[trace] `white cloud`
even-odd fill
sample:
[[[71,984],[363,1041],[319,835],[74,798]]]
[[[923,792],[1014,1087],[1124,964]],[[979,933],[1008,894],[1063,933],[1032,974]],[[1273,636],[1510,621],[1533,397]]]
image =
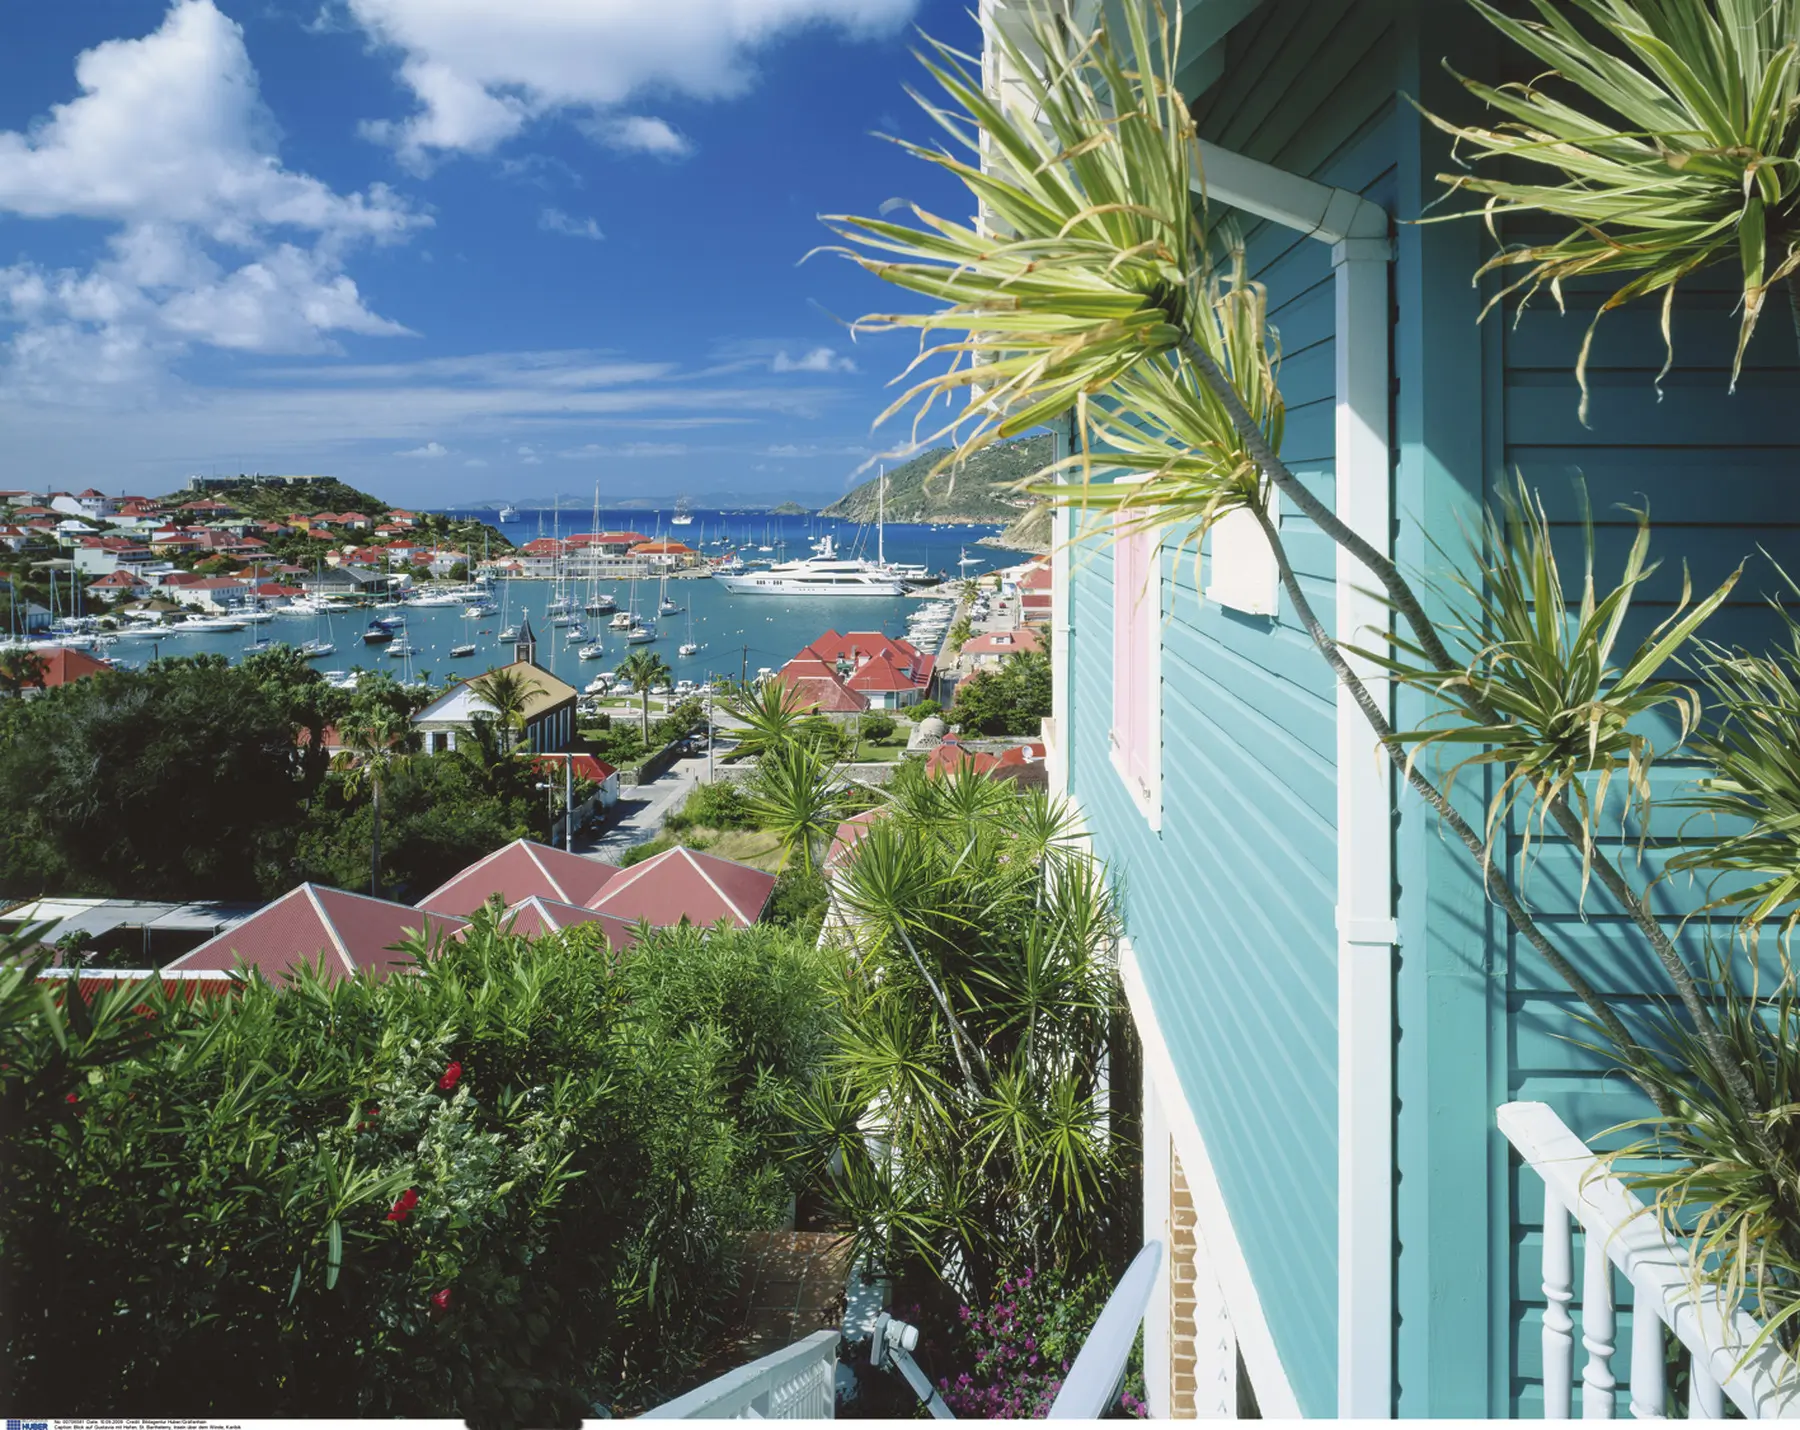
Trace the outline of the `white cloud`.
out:
[[[466,468],[485,468],[490,464],[484,459],[476,457],[467,459],[463,464]]]
[[[13,382],[45,389],[148,378],[195,342],[245,352],[310,352],[330,347],[330,333],[397,334],[405,328],[370,311],[342,264],[347,251],[362,242],[395,243],[428,221],[382,184],[348,195],[282,165],[241,29],[207,0],[175,0],[158,29],[143,38],[110,40],[79,55],[74,66],[80,93],[25,131],[0,131],[0,211],[28,218],[77,218],[115,225],[104,256],[87,269],[49,269],[27,260],[0,272],[0,321],[17,325],[10,342]]]
[[[551,206],[541,212],[538,225],[541,230],[597,241],[604,239],[605,235],[592,217],[579,219]]]
[[[400,77],[416,99],[416,110],[403,120],[366,124],[365,133],[395,146],[408,160],[422,164],[438,153],[488,153],[540,117],[570,112],[599,143],[677,158],[687,142],[662,118],[619,112],[635,98],[651,93],[706,100],[741,95],[754,80],[754,52],[783,32],[807,25],[827,24],[855,38],[890,33],[913,14],[918,0],[685,0],[662,5],[630,0],[510,0],[505,4],[419,0],[347,0],[348,9],[373,37],[401,52]]]
[[[615,458],[668,458],[688,455],[692,449],[685,443],[662,443],[638,441],[620,444],[588,443],[578,447],[561,451],[556,455],[569,459]]]
[[[524,465],[538,465],[542,463],[542,459],[530,445],[520,445],[517,449],[517,454]]]
[[[695,151],[692,142],[665,120],[652,116],[630,115],[614,118],[596,119],[580,124],[581,131],[596,142],[604,146],[625,152],[646,154],[667,159],[677,159],[689,157]]]
[[[832,348],[821,346],[814,348],[797,358],[790,357],[785,350],[776,353],[771,363],[771,370],[780,373],[799,372],[818,373],[858,371],[854,360],[847,356],[840,356]]]
[[[426,443],[419,447],[394,453],[397,457],[417,459],[440,459],[450,454],[449,449],[435,440]]]

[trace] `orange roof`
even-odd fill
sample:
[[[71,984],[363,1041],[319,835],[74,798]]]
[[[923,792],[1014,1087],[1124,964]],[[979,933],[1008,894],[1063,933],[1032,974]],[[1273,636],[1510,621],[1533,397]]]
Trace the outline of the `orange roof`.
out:
[[[693,549],[682,542],[670,540],[640,542],[630,548],[631,554],[643,554],[647,555],[662,554],[670,555],[693,554]]]
[[[41,679],[37,682],[44,689],[59,687],[80,679],[106,672],[112,667],[82,651],[64,647],[38,652],[43,662]]]

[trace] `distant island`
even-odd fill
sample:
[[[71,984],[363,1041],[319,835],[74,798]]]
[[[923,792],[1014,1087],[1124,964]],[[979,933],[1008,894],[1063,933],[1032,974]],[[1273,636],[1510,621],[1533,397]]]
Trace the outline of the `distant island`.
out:
[[[794,501],[786,501],[772,508],[770,514],[784,516],[804,516],[812,514],[812,509]]]
[[[964,524],[1015,523],[1040,504],[1011,488],[1054,461],[1054,438],[1046,435],[995,443],[955,466],[929,476],[952,449],[935,448],[886,473],[885,516],[889,521]],[[880,502],[880,477],[860,485],[821,512],[825,516],[866,522],[875,520]]]

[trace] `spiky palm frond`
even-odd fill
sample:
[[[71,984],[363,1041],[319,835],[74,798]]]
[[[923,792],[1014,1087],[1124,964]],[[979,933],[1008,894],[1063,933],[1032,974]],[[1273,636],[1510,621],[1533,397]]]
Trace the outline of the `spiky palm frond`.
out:
[[[1785,939],[1800,922],[1800,625],[1778,600],[1773,605],[1786,627],[1788,648],[1763,655],[1712,644],[1703,646],[1696,664],[1721,713],[1700,731],[1694,746],[1711,768],[1684,803],[1707,821],[1685,831],[1684,846],[1670,862],[1671,873],[1696,873],[1709,879],[1707,910],[1731,910],[1746,937],[1773,920]]]
[[[1463,78],[1466,89],[1508,118],[1491,128],[1427,116],[1476,158],[1554,171],[1543,183],[1467,172],[1439,175],[1452,191],[1484,196],[1489,227],[1509,213],[1539,213],[1568,223],[1568,231],[1553,241],[1508,246],[1480,271],[1524,270],[1493,302],[1522,289],[1526,298],[1548,284],[1561,302],[1561,283],[1587,274],[1624,276],[1590,324],[1578,361],[1586,416],[1586,366],[1595,328],[1603,314],[1639,297],[1660,294],[1666,344],[1677,285],[1700,269],[1735,262],[1741,271],[1742,309],[1733,384],[1770,289],[1800,267],[1800,0],[1531,0],[1541,20],[1517,20],[1482,0],[1470,0],[1490,23],[1547,68],[1532,81],[1491,86]]]
[[[1163,526],[1178,511],[1199,532],[1227,510],[1259,498],[1258,470],[1229,413],[1175,352],[1184,341],[1198,340],[1229,375],[1270,442],[1279,447],[1283,419],[1264,295],[1235,262],[1215,272],[1192,192],[1193,128],[1171,71],[1180,36],[1158,6],[1127,8],[1122,39],[1103,27],[1077,34],[1047,5],[1032,15],[1026,47],[1000,34],[993,42],[1010,77],[1004,102],[986,93],[966,58],[939,44],[926,63],[946,102],[918,101],[951,138],[950,147],[904,146],[966,184],[984,217],[972,226],[914,209],[915,225],[842,215],[829,220],[854,246],[848,254],[882,280],[941,301],[928,312],[872,314],[860,326],[919,330],[926,344],[917,363],[944,368],[909,385],[884,416],[915,406],[915,440],[942,400],[946,419],[930,437],[959,436],[958,458],[1076,408],[1103,454],[1071,453],[1059,465],[1080,475],[1078,485],[1047,489],[1056,500],[1087,505],[1128,505],[1136,524]],[[1096,465],[1104,478],[1125,470],[1151,479],[1127,489],[1096,480]],[[951,411],[966,389],[978,400]]]
[[[1540,500],[1521,480],[1469,541],[1465,571],[1453,566],[1441,585],[1453,613],[1445,629],[1467,662],[1461,671],[1447,676],[1403,635],[1392,638],[1396,654],[1358,652],[1438,703],[1439,717],[1421,729],[1399,732],[1411,762],[1430,749],[1475,747],[1444,776],[1448,785],[1465,766],[1498,766],[1504,777],[1488,808],[1487,839],[1491,848],[1500,822],[1522,803],[1525,809],[1520,859],[1527,858],[1534,832],[1545,830],[1553,803],[1564,798],[1575,808],[1584,832],[1583,892],[1613,780],[1624,779],[1624,814],[1645,815],[1650,797],[1649,771],[1659,752],[1643,720],[1658,711],[1674,716],[1677,744],[1699,723],[1701,699],[1689,684],[1663,674],[1735,587],[1737,571],[1697,603],[1686,580],[1676,609],[1626,655],[1615,654],[1636,590],[1659,569],[1650,559],[1649,513],[1634,510],[1637,529],[1617,584],[1601,595],[1595,585],[1593,522],[1580,487],[1585,562],[1578,595],[1572,597],[1552,547],[1552,526]]]

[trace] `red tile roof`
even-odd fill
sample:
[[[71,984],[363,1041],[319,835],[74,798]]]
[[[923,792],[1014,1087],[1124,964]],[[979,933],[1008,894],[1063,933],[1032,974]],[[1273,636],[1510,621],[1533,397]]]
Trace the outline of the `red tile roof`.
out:
[[[827,870],[834,868],[850,855],[854,849],[868,833],[875,820],[886,815],[886,808],[875,808],[856,814],[838,825],[825,860]]]
[[[850,713],[867,709],[867,698],[849,688],[832,674],[792,674],[793,662],[775,677],[794,691],[801,708],[826,713]]]
[[[65,647],[56,648],[37,652],[43,662],[41,679],[38,683],[45,689],[56,688],[80,679],[106,672],[111,668],[101,661],[81,651]]]
[[[882,652],[859,667],[847,682],[849,689],[858,692],[914,690],[929,680],[931,661],[927,658],[919,658],[924,665],[912,664],[902,668],[888,652]]]
[[[602,784],[618,772],[616,768],[592,755],[578,752],[567,756],[559,755],[540,755],[534,762],[534,771],[541,773],[547,771],[560,775],[565,757],[572,766],[575,776],[588,780],[596,784]]]
[[[334,980],[367,970],[385,972],[405,964],[406,959],[392,947],[420,929],[433,937],[460,929],[467,921],[434,912],[423,912],[410,906],[305,883],[270,904],[233,929],[218,935],[169,965],[170,970],[254,968],[272,980],[282,978],[302,963],[323,962],[327,976]]]
[[[417,907],[439,913],[469,915],[496,893],[509,905],[534,896],[587,906],[622,872],[614,866],[521,838],[482,858],[418,901]]]
[[[1009,748],[997,755],[968,749],[953,739],[947,739],[928,757],[926,766],[928,775],[946,774],[966,766],[973,769],[975,773],[1000,777],[1013,777],[1028,769],[1041,766],[1045,756],[1045,746],[1038,742]]]
[[[1018,585],[1021,592],[1049,592],[1053,585],[1053,574],[1048,566],[1038,565],[1019,580]]]
[[[705,927],[723,920],[742,926],[757,922],[773,888],[776,876],[743,864],[678,846],[623,871],[587,904],[590,908],[628,920],[642,920],[658,926],[673,926],[685,920]]]
[[[643,554],[647,555],[664,554],[669,555],[692,554],[694,549],[679,541],[669,540],[639,542],[630,548],[630,554]]]
[[[1038,651],[1041,647],[1041,636],[1038,631],[1026,628],[1020,628],[1012,631],[986,633],[973,637],[964,643],[961,651],[967,655],[1003,655],[1029,651]]]

